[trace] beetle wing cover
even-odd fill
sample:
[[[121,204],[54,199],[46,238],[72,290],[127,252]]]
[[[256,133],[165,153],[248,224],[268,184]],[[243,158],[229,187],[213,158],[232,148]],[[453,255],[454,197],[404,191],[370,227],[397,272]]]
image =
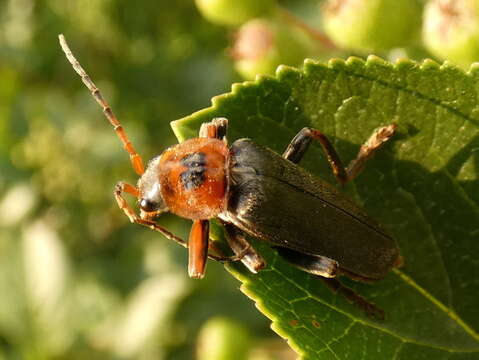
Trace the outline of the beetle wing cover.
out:
[[[248,139],[242,139],[235,142],[231,148],[230,172],[231,180],[230,197],[228,203],[228,215],[239,228],[268,242],[305,253],[325,256],[337,261],[340,267],[352,273],[371,279],[380,279],[387,274],[398,255],[398,250],[394,240],[373,220],[361,209],[333,187],[314,176],[299,166],[287,160],[270,150],[252,142]]]

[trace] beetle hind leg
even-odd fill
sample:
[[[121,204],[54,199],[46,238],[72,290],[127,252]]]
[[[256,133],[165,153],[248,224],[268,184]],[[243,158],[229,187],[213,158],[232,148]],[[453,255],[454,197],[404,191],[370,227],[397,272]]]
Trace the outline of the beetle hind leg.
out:
[[[379,308],[351,289],[342,284],[339,280],[332,278],[319,277],[333,293],[340,293],[346,300],[362,310],[366,313],[369,317],[374,318],[381,320],[385,320],[385,314],[383,310]]]
[[[397,127],[395,123],[376,129],[370,137],[361,147],[356,158],[351,161],[347,168],[344,167],[334,147],[323,133],[318,130],[310,128],[303,128],[292,140],[283,154],[283,157],[297,164],[304,155],[313,139],[319,141],[327,156],[327,159],[332,169],[335,176],[340,183],[345,183],[355,178],[360,172],[364,166],[365,162],[372,157],[379,148],[392,137]]]
[[[318,255],[310,255],[297,252],[297,251],[282,247],[274,247],[280,256],[288,262],[300,269],[306,272],[323,277],[329,278],[333,278],[337,275],[338,271],[338,263],[330,258]]]
[[[274,247],[281,257],[299,269],[318,276],[333,293],[340,293],[349,302],[361,309],[370,317],[382,320],[384,319],[384,311],[369,302],[363,297],[344,285],[338,280],[335,277],[343,272],[338,266],[337,262],[324,256],[303,254],[291,249],[280,247]]]

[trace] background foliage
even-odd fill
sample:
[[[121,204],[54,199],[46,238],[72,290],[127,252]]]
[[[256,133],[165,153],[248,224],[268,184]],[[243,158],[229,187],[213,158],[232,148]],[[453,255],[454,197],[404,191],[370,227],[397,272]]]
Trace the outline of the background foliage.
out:
[[[87,0],[69,1],[41,0],[0,0],[0,294],[0,359],[90,358],[191,359],[196,350],[199,329],[209,318],[221,316],[207,325],[199,336],[202,349],[208,348],[204,339],[212,338],[218,326],[255,348],[254,359],[294,357],[269,329],[269,321],[258,314],[251,302],[238,291],[239,284],[220,265],[209,262],[206,280],[196,281],[187,278],[185,250],[144,229],[130,225],[112,199],[113,185],[120,180],[137,181],[126,156],[99,109],[66,61],[58,46],[57,34],[64,33],[75,53],[110,102],[145,161],[176,141],[168,122],[208,106],[212,96],[229,91],[231,82],[242,80],[235,71],[231,52],[237,28],[211,24],[200,15],[193,2]],[[300,63],[304,56],[326,59],[332,56],[361,55],[373,51],[389,59],[405,56],[421,59],[429,55],[417,42],[404,49],[324,49],[324,44],[309,48],[293,61]],[[318,0],[279,2],[310,24],[320,28]],[[181,236],[187,236],[189,222],[165,215],[160,221]]]
[[[76,53],[111,103],[146,161],[176,141],[168,122],[207,105],[212,94],[225,92],[236,78],[224,51],[228,38],[222,28],[212,26],[201,18],[194,6],[188,2],[168,2],[166,12],[158,1],[143,1],[141,6],[132,1],[13,1],[0,2],[0,294],[0,358],[37,359],[64,357],[69,359],[126,357],[139,358],[192,359],[199,326],[213,315],[223,315],[246,322],[249,331],[263,337],[272,335],[267,321],[256,314],[252,303],[239,293],[237,283],[217,264],[210,263],[205,281],[188,280],[186,271],[187,255],[184,250],[148,231],[132,226],[118,210],[112,196],[115,183],[120,180],[137,181],[126,156],[100,111],[66,61],[58,45],[57,34],[64,32]],[[189,222],[168,215],[161,221],[182,236],[187,236]]]

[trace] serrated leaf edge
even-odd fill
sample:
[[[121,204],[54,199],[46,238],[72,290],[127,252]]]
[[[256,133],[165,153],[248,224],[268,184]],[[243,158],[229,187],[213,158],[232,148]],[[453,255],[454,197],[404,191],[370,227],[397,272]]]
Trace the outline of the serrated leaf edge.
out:
[[[240,89],[244,87],[260,85],[266,79],[277,79],[279,81],[287,75],[293,74],[306,77],[313,67],[323,67],[335,70],[353,67],[357,65],[368,68],[378,66],[398,71],[406,67],[417,68],[421,70],[434,69],[438,71],[443,71],[452,69],[457,71],[467,77],[473,77],[479,74],[479,63],[473,63],[467,72],[446,61],[440,64],[430,59],[426,59],[420,63],[409,59],[398,59],[394,64],[374,55],[369,55],[367,60],[357,57],[351,56],[346,59],[334,58],[329,60],[327,64],[311,59],[305,59],[302,70],[299,70],[291,66],[281,65],[277,68],[275,76],[263,75],[257,75],[255,80],[231,84],[231,92],[215,96],[211,100],[211,106],[195,112],[188,116],[171,122],[170,124],[175,135],[181,143],[185,139],[178,130],[181,126],[182,122],[186,122],[192,117],[200,116],[208,113],[217,108],[215,104],[225,98],[236,95]],[[418,97],[431,102],[440,107],[444,108],[462,118],[479,126],[479,120],[473,118],[448,105],[431,98],[418,91],[384,81],[370,78],[366,76],[347,71],[347,74],[360,77],[383,84],[383,85],[413,94]]]
[[[279,81],[289,75],[306,76],[313,68],[322,67],[334,70],[342,70],[359,65],[363,67],[370,68],[377,66],[398,71],[407,68],[417,68],[421,70],[429,70],[444,71],[450,69],[455,70],[467,77],[472,77],[479,74],[479,63],[473,63],[467,72],[446,61],[440,64],[433,60],[426,59],[420,63],[407,59],[399,59],[394,64],[374,55],[369,55],[367,60],[357,57],[349,57],[345,60],[337,58],[331,59],[327,64],[311,59],[305,59],[303,69],[299,70],[293,67],[281,65],[277,68],[275,76],[259,75],[254,80],[231,84],[231,92],[212,97],[212,105],[181,119],[175,120],[170,123],[174,133],[180,142],[185,140],[178,130],[182,122],[187,122],[190,118],[209,113],[217,108],[216,104],[223,99],[236,95],[244,87],[260,85],[264,80],[274,78]],[[260,297],[247,287],[251,280],[230,269],[228,269],[236,278],[242,282],[241,289],[243,293],[255,301],[256,306],[262,313],[273,321],[272,329],[288,341],[291,347],[300,355],[304,355],[304,352],[299,345],[279,328],[275,324],[276,318],[267,310]],[[439,301],[400,270],[395,269],[394,273],[411,286],[421,293],[466,331],[470,336],[479,341],[479,335],[453,311]],[[348,75],[357,76],[381,83],[388,87],[411,93],[420,98],[430,101],[436,105],[444,108],[462,118],[479,126],[479,121],[468,116],[453,107],[431,98],[415,90],[362,75],[346,71]],[[351,318],[354,323],[359,323],[387,333],[392,336],[399,339],[404,343],[410,343],[444,351],[464,353],[475,352],[479,350],[468,350],[462,351],[435,346],[404,338],[385,329],[352,316],[348,313],[333,307],[310,294],[306,289],[302,289],[310,297]]]

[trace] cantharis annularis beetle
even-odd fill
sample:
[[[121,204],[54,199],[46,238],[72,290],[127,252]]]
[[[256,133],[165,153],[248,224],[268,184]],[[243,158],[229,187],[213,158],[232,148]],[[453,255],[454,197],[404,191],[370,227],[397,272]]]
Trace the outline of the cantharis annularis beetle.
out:
[[[378,128],[360,149],[356,158],[345,169],[332,145],[320,131],[308,128],[302,129],[294,138],[281,156],[249,139],[241,139],[228,146],[226,139],[228,121],[224,118],[216,118],[202,125],[197,138],[187,140],[166,150],[160,155],[151,160],[145,170],[141,159],[130,142],[124,130],[97,88],[72,54],[64,38],[60,35],[60,44],[68,59],[103,110],[130,156],[133,168],[140,177],[137,187],[122,182],[117,185],[114,195],[119,206],[132,222],[149,227],[189,249],[189,275],[196,279],[204,276],[207,257],[219,260],[240,260],[254,274],[266,265],[262,257],[246,239],[245,233],[271,244],[281,256],[293,265],[305,271],[319,276],[330,289],[341,294],[372,316],[383,318],[383,311],[340,283],[336,278],[341,275],[363,282],[372,282],[384,278],[391,268],[401,263],[397,245],[389,233],[337,190],[297,165],[313,139],[319,141],[338,181],[344,183],[356,177],[367,159],[392,136],[396,128],[394,124]],[[167,211],[192,220],[193,225],[187,242],[157,224],[153,218]],[[231,257],[224,257],[207,252],[212,248],[219,253],[209,238],[209,222],[210,218],[218,218],[224,227],[228,243],[235,255]],[[122,196],[125,191],[138,199],[140,215],[135,214]]]

